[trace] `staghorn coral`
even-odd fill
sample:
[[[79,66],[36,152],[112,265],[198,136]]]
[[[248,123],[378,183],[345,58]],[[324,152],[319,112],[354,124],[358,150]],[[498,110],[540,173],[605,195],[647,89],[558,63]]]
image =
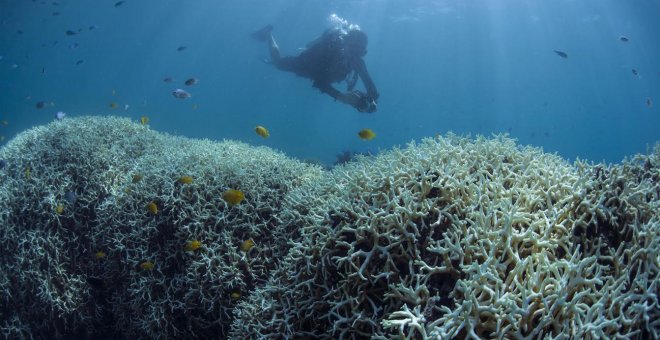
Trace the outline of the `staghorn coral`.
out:
[[[450,134],[371,157],[363,157],[329,171],[295,161],[263,147],[257,148],[230,141],[214,142],[163,135],[126,119],[86,117],[59,121],[24,132],[0,150],[0,158],[9,161],[0,172],[0,226],[0,330],[5,338],[53,337],[224,338],[540,338],[599,337],[660,338],[660,286],[660,206],[660,145],[649,156],[637,156],[618,165],[572,164],[536,148],[520,147],[507,137],[467,139]],[[246,199],[232,206],[221,197],[229,189],[241,190]],[[195,179],[184,185],[177,180],[184,174]],[[157,204],[157,214],[150,214],[147,203]],[[198,242],[198,249],[189,252],[191,239]],[[246,239],[255,244],[243,251]],[[150,271],[139,268],[149,262]]]
[[[256,289],[248,299],[241,302],[231,335],[256,334],[260,337],[371,338],[476,338],[659,337],[660,332],[658,296],[660,240],[658,214],[658,169],[647,166],[658,162],[658,147],[642,172],[640,161],[609,167],[607,182],[594,175],[604,170],[579,162],[574,165],[534,148],[521,148],[505,137],[471,140],[451,135],[383,154],[372,161],[351,163],[337,169],[323,182],[312,183],[309,188],[296,188],[287,197],[293,210],[283,224],[304,225],[301,240],[296,242],[265,286]],[[632,189],[611,191],[621,180]]]
[[[6,337],[43,336],[47,335],[63,337],[101,335],[145,338],[210,337],[226,335],[235,303],[230,296],[233,291],[247,292],[267,279],[269,271],[286,252],[289,235],[276,230],[273,215],[279,211],[281,198],[292,188],[321,175],[320,168],[299,163],[266,148],[253,148],[241,143],[192,140],[159,134],[126,119],[110,118],[79,118],[60,121],[24,132],[2,149],[1,154],[13,162],[2,174],[0,193],[0,239],[5,245],[1,251],[0,329]],[[242,188],[246,201],[230,208],[223,200],[222,193],[230,187]],[[54,208],[61,202],[67,202],[66,192],[78,192],[76,201],[57,215]],[[246,239],[253,239],[257,245],[248,255],[240,251],[239,246]],[[191,239],[201,240],[203,247],[194,253],[186,252],[186,244]],[[195,182],[183,185],[177,182],[182,173],[195,175]],[[157,215],[150,213],[146,205],[153,201],[158,207]],[[31,169],[29,179],[23,174],[26,167]],[[135,174],[140,174],[140,180],[134,181]]]

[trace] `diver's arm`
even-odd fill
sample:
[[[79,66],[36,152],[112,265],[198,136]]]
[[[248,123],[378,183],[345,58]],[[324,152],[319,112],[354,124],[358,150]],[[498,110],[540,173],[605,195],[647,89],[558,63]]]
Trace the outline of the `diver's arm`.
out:
[[[365,97],[357,91],[352,91],[347,93],[343,93],[327,83],[323,83],[315,81],[312,85],[317,88],[322,92],[329,95],[336,100],[351,106],[362,112],[366,110],[365,106],[367,102]]]
[[[378,99],[379,95],[375,85],[368,72],[364,60],[361,58],[355,58],[352,63],[359,76],[362,80],[364,84],[367,91],[367,97],[368,97],[374,100]]]
[[[327,83],[323,83],[315,81],[314,80],[313,86],[317,88],[322,92],[329,95],[336,100],[338,100],[344,102],[342,99],[343,97],[343,93],[342,93],[338,90],[329,84]]]

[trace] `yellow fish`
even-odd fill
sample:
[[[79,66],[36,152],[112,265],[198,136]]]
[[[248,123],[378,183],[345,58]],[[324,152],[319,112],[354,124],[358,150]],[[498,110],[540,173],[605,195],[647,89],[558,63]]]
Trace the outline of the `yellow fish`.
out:
[[[30,167],[26,167],[25,172],[24,171],[26,179],[30,179],[31,177],[31,172]]]
[[[141,269],[147,271],[152,270],[155,266],[156,265],[152,262],[149,261],[145,261],[141,263],[140,262],[139,266]]]
[[[243,241],[240,246],[240,250],[246,253],[254,247],[255,243],[252,239],[248,239],[248,240]]]
[[[366,140],[371,140],[376,137],[376,134],[370,129],[363,129],[358,132],[358,135],[361,139]]]
[[[177,181],[178,183],[183,184],[191,184],[193,182],[193,178],[190,176],[181,176]]]
[[[109,106],[111,109],[115,109],[119,107],[119,105],[115,102],[111,102],[109,105]]]
[[[240,292],[236,291],[232,291],[234,292],[231,292],[230,296],[232,300],[238,300],[241,296]]]
[[[100,260],[101,259],[105,258],[106,257],[106,253],[103,251],[99,251],[94,254],[95,258]]]
[[[239,204],[245,197],[243,192],[242,191],[233,189],[229,189],[223,193],[223,200],[225,200],[228,204],[233,206]]]
[[[201,248],[202,243],[198,240],[190,240],[192,241],[188,241],[184,247],[185,250],[191,252],[193,252]]]
[[[64,205],[60,204],[58,204],[55,209],[56,214],[61,215],[64,211]]]
[[[142,125],[146,125],[149,121],[149,118],[146,116],[142,116],[140,119],[140,121]]]
[[[139,182],[143,179],[143,175],[141,174],[134,174],[132,178],[132,182],[135,183]]]
[[[158,207],[156,203],[152,201],[153,202],[148,203],[147,208],[149,212],[153,215],[157,215],[159,211],[158,212]]]
[[[196,110],[198,108],[198,104],[193,104],[192,107],[193,110]]]
[[[268,138],[269,136],[269,132],[265,127],[261,126],[256,126],[255,128],[255,132],[260,136],[264,138]]]

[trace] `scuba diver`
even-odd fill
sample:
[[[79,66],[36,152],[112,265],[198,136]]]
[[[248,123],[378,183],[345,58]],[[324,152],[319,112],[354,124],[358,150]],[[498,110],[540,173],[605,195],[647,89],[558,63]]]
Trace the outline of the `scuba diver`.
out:
[[[367,70],[365,62],[362,58],[367,52],[367,36],[356,26],[350,25],[347,30],[340,26],[329,29],[320,37],[308,44],[307,49],[297,56],[291,57],[281,57],[279,48],[272,35],[273,25],[268,25],[251,35],[257,40],[268,43],[271,57],[271,63],[278,69],[294,73],[299,76],[311,79],[314,87],[343,103],[350,105],[361,112],[373,113],[377,110],[377,101],[379,94]],[[343,93],[332,86],[332,83],[339,82],[347,80],[347,92]],[[354,88],[359,77],[366,88],[366,94]]]

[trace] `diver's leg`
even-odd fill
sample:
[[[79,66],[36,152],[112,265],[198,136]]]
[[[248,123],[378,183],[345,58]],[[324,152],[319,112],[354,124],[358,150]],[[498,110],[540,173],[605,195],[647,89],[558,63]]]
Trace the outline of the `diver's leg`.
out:
[[[273,27],[272,25],[268,25],[253,33],[252,36],[256,40],[268,43],[271,60],[272,65],[281,70],[294,73],[300,76],[309,77],[309,68],[304,66],[308,64],[301,60],[300,56],[292,57],[281,57],[279,47],[274,38],[272,33]]]
[[[263,42],[267,41],[270,36],[273,29],[273,26],[269,24],[258,30],[252,33],[251,36],[254,39],[258,41]]]
[[[268,42],[269,44],[269,49],[272,63],[276,65],[280,62],[281,58],[279,47],[276,42],[271,32]]]
[[[279,48],[272,34],[273,26],[269,24],[257,31],[251,34],[252,38],[256,39],[256,40],[268,43],[271,57],[272,63],[276,65],[281,59]]]

